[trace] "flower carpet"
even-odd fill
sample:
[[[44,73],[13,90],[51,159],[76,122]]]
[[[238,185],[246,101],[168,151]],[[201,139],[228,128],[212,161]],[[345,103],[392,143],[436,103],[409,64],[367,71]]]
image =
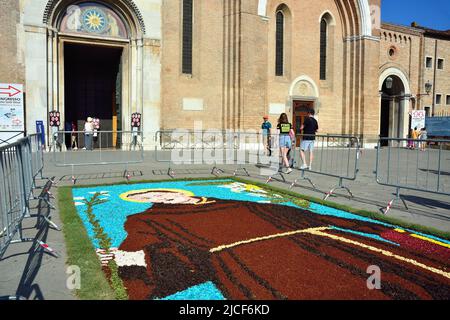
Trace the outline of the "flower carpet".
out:
[[[129,298],[135,300],[201,300],[344,299],[450,299],[450,241],[311,202],[231,179],[214,180],[180,181],[77,188],[72,189],[73,202],[102,263],[105,273],[109,278],[108,263],[113,260],[117,266],[117,271]],[[94,226],[87,212],[87,203],[94,195],[100,200],[92,211],[100,226]],[[379,270],[379,288],[370,286],[373,267]],[[109,238],[110,248],[103,248],[98,237],[100,231]]]

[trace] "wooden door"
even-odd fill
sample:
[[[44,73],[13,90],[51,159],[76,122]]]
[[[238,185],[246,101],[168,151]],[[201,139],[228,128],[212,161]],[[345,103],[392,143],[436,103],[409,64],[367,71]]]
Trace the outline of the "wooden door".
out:
[[[292,122],[293,126],[296,136],[296,147],[300,147],[302,131],[300,129],[303,124],[304,120],[308,113],[308,110],[310,110],[314,108],[314,102],[312,101],[302,101],[294,100],[293,103],[293,120]]]

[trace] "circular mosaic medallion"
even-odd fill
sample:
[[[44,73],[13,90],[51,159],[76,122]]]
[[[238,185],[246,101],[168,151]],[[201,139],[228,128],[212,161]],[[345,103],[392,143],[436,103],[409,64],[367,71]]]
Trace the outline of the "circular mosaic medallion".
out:
[[[85,10],[82,16],[82,20],[83,28],[87,31],[93,33],[102,33],[106,30],[108,25],[107,20],[108,22],[106,15],[101,9],[97,8],[90,8],[86,10]]]

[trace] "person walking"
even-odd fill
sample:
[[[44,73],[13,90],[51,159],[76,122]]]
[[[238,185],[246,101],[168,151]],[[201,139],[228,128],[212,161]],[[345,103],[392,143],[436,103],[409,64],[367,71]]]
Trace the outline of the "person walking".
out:
[[[78,149],[77,138],[77,127],[74,121],[72,121],[71,124],[71,147],[73,150],[77,150]]]
[[[419,132],[417,127],[415,127],[412,132],[413,145],[413,149],[412,147],[413,151],[415,148],[419,148],[419,144],[417,140],[418,140],[419,136]]]
[[[314,151],[314,145],[316,137],[315,136],[319,128],[317,120],[313,117],[314,113],[314,109],[309,109],[308,113],[304,120],[304,122],[300,129],[303,131],[303,137],[300,148],[300,153],[303,164],[300,168],[302,170],[311,170],[312,163],[314,158],[313,149]],[[305,153],[309,150],[309,165],[306,163],[306,157]]]
[[[85,147],[82,149],[87,150],[93,150],[93,134],[94,130],[93,119],[90,117],[88,117],[86,122],[85,123],[84,131],[85,133]]]
[[[279,135],[279,143],[282,160],[283,165],[286,167],[286,171],[284,173],[288,174],[292,172],[292,170],[290,167],[289,161],[287,157],[288,152],[292,147],[292,143],[291,136],[294,136],[295,134],[292,128],[292,124],[289,121],[286,113],[282,113],[279,118],[277,128]]]
[[[427,131],[425,126],[424,128],[422,128],[420,132],[419,139],[421,140],[420,145],[420,149],[421,151],[425,151],[426,149],[428,136]]]
[[[263,117],[263,122],[261,126],[262,131],[262,135],[264,148],[264,153],[269,156],[271,155],[270,142],[270,132],[271,134],[272,124],[268,121],[269,117],[267,115]]]
[[[412,127],[409,131],[408,138],[407,148],[412,150],[413,148],[414,150],[413,134],[413,130]]]

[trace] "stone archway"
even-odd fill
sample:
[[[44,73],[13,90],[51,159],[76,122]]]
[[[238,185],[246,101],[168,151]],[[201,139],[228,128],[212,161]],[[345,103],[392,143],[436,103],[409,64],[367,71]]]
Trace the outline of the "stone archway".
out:
[[[319,114],[319,89],[313,79],[306,75],[302,75],[295,79],[292,83],[289,90],[290,113],[292,118],[292,122],[294,130],[297,136],[301,134],[300,128],[303,123],[304,119],[310,109],[315,110],[315,116],[318,120]],[[297,140],[297,147],[300,147],[300,136]]]
[[[146,6],[134,0],[35,0],[23,2],[23,15],[24,27],[31,31],[24,34],[24,57],[27,100],[29,107],[26,112],[27,130],[33,130],[35,121],[42,120],[46,129],[46,136],[50,136],[50,128],[48,118],[50,110],[64,110],[64,43],[86,44],[99,46],[104,48],[113,47],[122,49],[123,75],[122,102],[125,107],[122,115],[123,123],[122,130],[131,130],[131,113],[136,112],[142,113],[142,131],[146,134],[151,135],[160,128],[161,116],[161,47],[162,27],[160,23],[160,11],[158,7],[163,0],[154,0],[155,6]],[[123,20],[127,27],[127,37],[103,37],[96,35],[71,34],[59,31],[59,22],[69,6],[87,2],[103,4],[114,10]],[[151,141],[146,141],[145,148],[151,148]]]
[[[408,136],[409,126],[409,115],[411,91],[408,78],[400,69],[391,67],[383,71],[379,79],[380,105],[379,117],[380,121],[380,136],[384,137],[399,138],[405,138]]]
[[[79,130],[82,117],[92,116],[97,118],[97,115],[77,112],[75,116],[67,111],[72,109],[77,103],[70,100],[74,96],[67,93],[73,86],[66,81],[72,81],[71,77],[66,77],[66,71],[70,71],[66,62],[69,50],[84,48],[86,54],[97,52],[107,52],[120,51],[118,59],[110,68],[120,68],[112,77],[117,77],[118,89],[111,93],[110,102],[107,98],[106,104],[111,103],[109,113],[93,111],[104,115],[102,129],[115,132],[131,130],[130,119],[133,112],[143,113],[144,77],[144,57],[143,38],[145,31],[145,26],[137,8],[131,0],[109,1],[99,0],[77,1],[62,0],[58,1],[50,1],[43,18],[50,26],[47,38],[50,57],[47,72],[49,80],[48,90],[49,102],[49,109],[60,111],[62,123],[75,121]],[[87,10],[102,11],[108,23],[112,21],[110,15],[114,15],[116,21],[114,25],[115,33],[100,32],[103,28],[88,30],[84,25],[84,15]],[[77,8],[80,27],[67,27],[69,21],[76,13]],[[113,133],[112,140],[116,141],[117,134]],[[85,111],[93,109],[84,106]],[[91,99],[97,101],[97,96]]]

